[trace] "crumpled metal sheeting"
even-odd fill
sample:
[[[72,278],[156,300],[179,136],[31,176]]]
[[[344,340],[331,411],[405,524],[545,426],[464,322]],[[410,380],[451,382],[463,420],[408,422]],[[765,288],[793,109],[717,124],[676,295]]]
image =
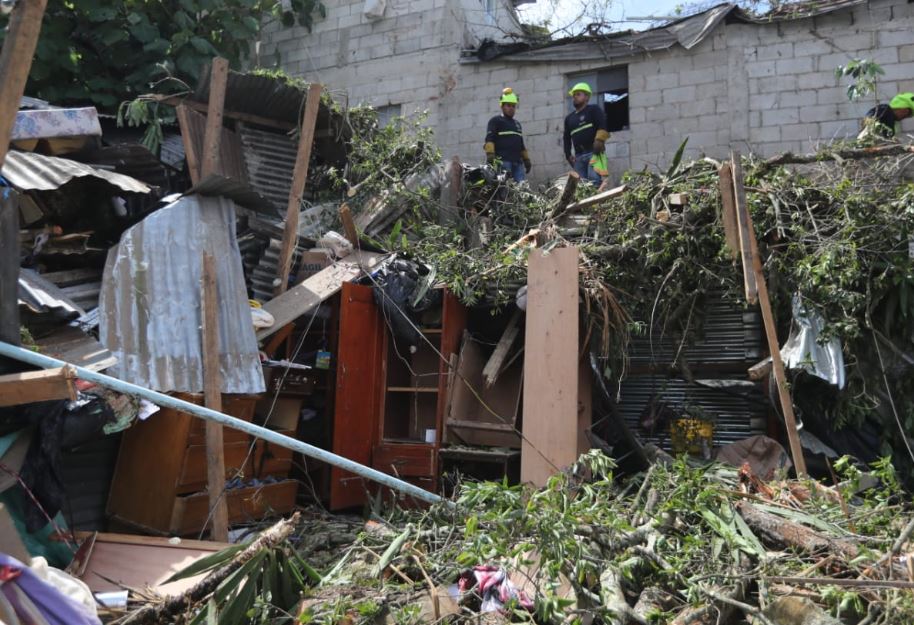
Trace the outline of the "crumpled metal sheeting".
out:
[[[151,215],[125,232],[119,244],[111,249],[106,265],[100,302],[100,339],[119,361],[112,374],[128,382],[160,391],[203,392],[203,370],[201,324],[201,281],[203,252],[208,251],[215,257],[219,306],[219,334],[222,393],[261,393],[265,388],[246,292],[240,253],[235,238],[235,206],[229,199],[215,197],[186,196]]]
[[[11,150],[7,155],[0,172],[10,185],[20,190],[38,190],[45,191],[57,189],[75,178],[88,176],[103,180],[124,191],[144,194],[152,191],[152,187],[140,181],[125,175],[92,167],[72,160],[33,153],[15,151]]]
[[[21,267],[19,274],[18,285],[18,296],[20,306],[25,305],[32,313],[41,315],[49,314],[63,321],[67,321],[84,315],[85,311],[65,294],[59,287],[33,270]]]
[[[243,147],[243,157],[247,168],[250,185],[254,190],[274,203],[277,210],[284,210],[288,204],[297,152],[297,141],[282,133],[262,130],[246,125],[240,129],[240,136]]]

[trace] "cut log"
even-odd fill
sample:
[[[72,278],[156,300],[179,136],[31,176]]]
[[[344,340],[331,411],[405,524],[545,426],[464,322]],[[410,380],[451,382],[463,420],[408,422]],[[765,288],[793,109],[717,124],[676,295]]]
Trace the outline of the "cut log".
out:
[[[549,214],[550,218],[561,215],[571,203],[575,195],[581,177],[574,171],[569,172],[561,195],[558,201]]]
[[[580,210],[581,209],[591,207],[621,195],[627,190],[625,185],[620,186],[594,195],[567,206],[568,211]]]
[[[747,502],[738,502],[736,507],[742,517],[764,544],[778,548],[796,548],[808,553],[827,553],[837,555],[847,560],[855,559],[859,553],[858,547],[851,542],[825,536],[805,526],[774,514],[763,511]]]
[[[513,315],[488,361],[483,370],[483,376],[486,388],[491,388],[497,380],[501,372],[502,368],[511,348],[515,341],[520,331],[520,324],[521,310],[516,310]]]

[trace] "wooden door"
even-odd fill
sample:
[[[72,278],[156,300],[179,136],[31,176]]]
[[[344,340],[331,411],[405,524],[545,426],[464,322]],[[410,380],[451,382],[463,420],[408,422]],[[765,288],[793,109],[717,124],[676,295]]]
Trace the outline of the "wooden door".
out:
[[[344,283],[342,287],[340,306],[336,388],[332,452],[367,466],[371,466],[371,456],[376,434],[381,392],[382,321],[370,287]],[[334,466],[331,471],[330,510],[337,510],[362,505],[366,500],[364,479]]]

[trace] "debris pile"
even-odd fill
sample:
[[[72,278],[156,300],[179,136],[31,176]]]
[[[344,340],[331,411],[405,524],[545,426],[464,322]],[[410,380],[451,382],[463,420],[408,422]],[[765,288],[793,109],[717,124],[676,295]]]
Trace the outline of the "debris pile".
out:
[[[266,622],[285,613],[303,623],[372,623],[471,622],[482,616],[495,622],[582,623],[668,623],[678,625],[716,623],[902,623],[914,618],[910,576],[910,505],[889,462],[880,463],[864,474],[848,462],[835,466],[842,481],[834,486],[755,474],[748,464],[739,469],[717,464],[701,466],[660,453],[649,471],[626,477],[614,476],[614,461],[594,450],[568,471],[554,475],[543,490],[486,482],[461,484],[452,501],[421,512],[396,509],[386,518],[368,522],[352,544],[341,544],[335,561],[311,567],[309,540],[286,526],[287,541],[257,553],[257,564],[242,564],[235,575],[183,605],[201,622],[206,611],[219,622],[232,623],[230,614],[255,614]],[[221,566],[244,549],[237,546],[208,561],[215,576],[225,572]],[[277,563],[293,563],[297,573],[278,577]],[[304,597],[292,607],[288,600],[290,586]],[[242,578],[257,584],[259,599]]]

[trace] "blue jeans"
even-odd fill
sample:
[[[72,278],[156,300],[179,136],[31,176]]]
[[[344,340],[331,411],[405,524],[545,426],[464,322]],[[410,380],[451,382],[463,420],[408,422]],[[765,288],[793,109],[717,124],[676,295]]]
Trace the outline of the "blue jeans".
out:
[[[508,172],[516,182],[523,182],[526,178],[525,168],[523,162],[502,161],[501,163],[502,169]]]
[[[592,152],[585,153],[576,155],[574,167],[575,172],[578,173],[582,180],[587,180],[595,183],[599,185],[602,181],[602,177],[596,172],[590,164],[590,160],[592,156]]]

